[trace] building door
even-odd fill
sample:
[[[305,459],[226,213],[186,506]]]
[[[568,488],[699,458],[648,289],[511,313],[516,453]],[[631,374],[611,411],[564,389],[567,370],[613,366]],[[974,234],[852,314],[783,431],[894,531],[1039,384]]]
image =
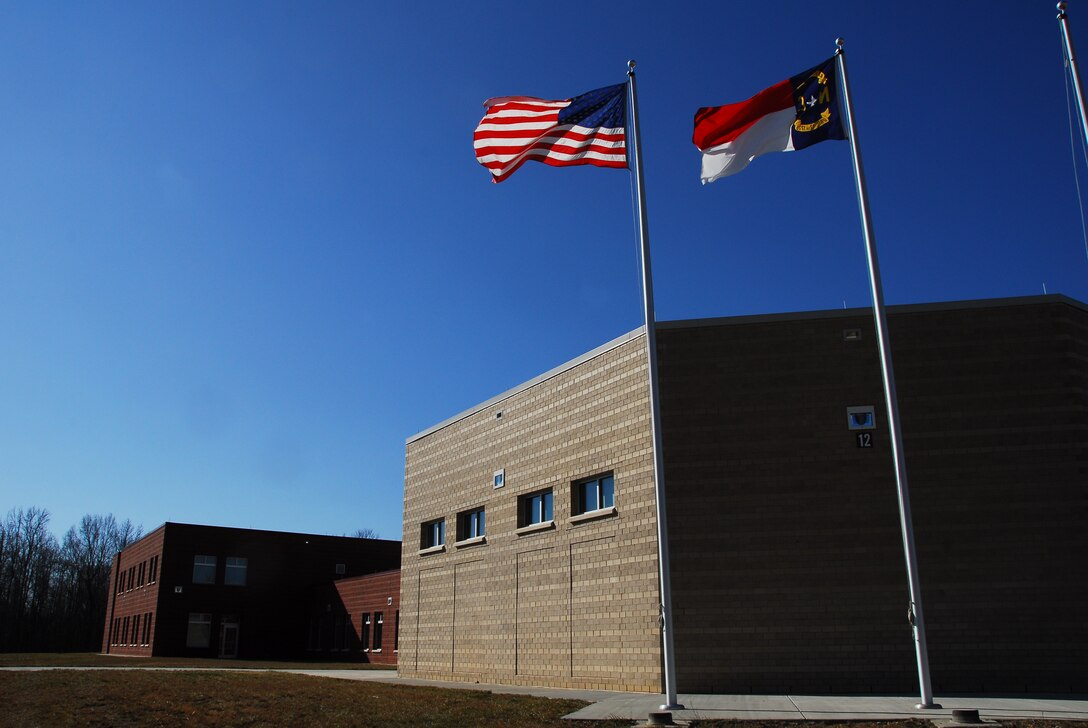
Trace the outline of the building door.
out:
[[[236,658],[238,654],[239,626],[239,619],[235,616],[224,616],[221,623],[219,658]]]

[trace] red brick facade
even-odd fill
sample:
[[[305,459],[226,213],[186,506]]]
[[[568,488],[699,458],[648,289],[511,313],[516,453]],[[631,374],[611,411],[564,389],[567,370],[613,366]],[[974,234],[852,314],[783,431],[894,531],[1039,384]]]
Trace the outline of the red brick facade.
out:
[[[307,650],[309,654],[323,654],[396,667],[399,642],[400,608],[400,569],[338,580],[317,591],[311,606]]]
[[[316,593],[338,581],[395,569],[399,564],[400,542],[168,523],[115,556],[102,652],[131,655],[267,658],[276,659],[302,657],[307,655],[309,608]]]

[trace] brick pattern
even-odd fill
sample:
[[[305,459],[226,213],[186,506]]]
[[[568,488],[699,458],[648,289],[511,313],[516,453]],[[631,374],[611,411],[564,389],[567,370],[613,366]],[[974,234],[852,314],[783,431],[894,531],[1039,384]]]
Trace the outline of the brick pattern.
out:
[[[340,579],[317,591],[311,610],[311,629],[319,630],[314,644],[308,645],[310,653],[326,653],[392,667],[397,664],[397,644],[400,603],[400,570],[392,570],[374,574]],[[346,630],[346,637],[334,640],[330,634],[334,625]],[[363,626],[369,616],[369,628],[364,631]],[[382,629],[378,630],[379,614],[382,620]]]
[[[406,448],[400,673],[412,677],[655,692],[661,689],[654,492],[644,338],[639,336],[413,441]],[[616,514],[572,523],[572,483],[607,472],[614,473]],[[518,497],[547,488],[553,489],[554,527],[518,535]],[[482,506],[486,509],[486,543],[457,547],[457,513]],[[438,517],[446,520],[445,550],[420,555],[420,526]],[[493,472],[505,468],[505,487],[492,488]]]
[[[136,656],[151,656],[154,637],[161,570],[161,557],[165,527],[160,527],[117,555],[113,561],[102,646],[102,653]],[[143,638],[149,614],[151,619],[150,638],[146,644]],[[157,563],[153,581],[151,570],[154,559]]]
[[[872,317],[861,315],[663,329],[659,341],[679,688],[695,692],[913,693],[918,687],[911,631],[906,619],[908,596],[883,394]],[[1088,587],[1078,575],[1088,546],[1088,365],[1088,313],[1062,302],[1031,305],[949,308],[889,315],[898,387],[935,692],[1087,692],[1088,676],[1081,647],[1088,639],[1088,623],[1082,615]],[[859,449],[846,424],[846,406],[876,405],[872,449]],[[861,329],[861,341],[844,341],[843,329]]]

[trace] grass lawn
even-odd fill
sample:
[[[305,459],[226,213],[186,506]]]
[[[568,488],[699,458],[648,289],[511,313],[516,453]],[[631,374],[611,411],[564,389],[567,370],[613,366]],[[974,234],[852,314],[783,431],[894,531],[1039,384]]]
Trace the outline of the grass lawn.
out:
[[[94,653],[0,653],[0,667],[44,666],[49,667],[195,667],[249,669],[395,669],[393,667],[355,661],[286,661],[153,657],[136,657],[109,655]]]
[[[543,727],[630,726],[630,721],[601,722],[563,721],[561,717],[585,705],[582,701],[560,700],[472,691],[358,682],[280,673],[121,671],[50,671],[0,673],[0,726],[57,728],[66,726],[199,726],[208,728],[258,726],[302,728],[309,726],[327,728],[366,726],[417,728],[465,726],[522,728]]]

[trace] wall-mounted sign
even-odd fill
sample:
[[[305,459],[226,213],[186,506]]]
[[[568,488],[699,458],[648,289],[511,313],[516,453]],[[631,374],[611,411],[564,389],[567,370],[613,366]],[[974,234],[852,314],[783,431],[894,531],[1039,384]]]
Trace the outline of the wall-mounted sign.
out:
[[[853,406],[847,407],[847,412],[848,428],[851,430],[862,430],[875,429],[875,408],[871,405]]]
[[[872,432],[859,432],[855,434],[856,442],[858,448],[872,448]]]

